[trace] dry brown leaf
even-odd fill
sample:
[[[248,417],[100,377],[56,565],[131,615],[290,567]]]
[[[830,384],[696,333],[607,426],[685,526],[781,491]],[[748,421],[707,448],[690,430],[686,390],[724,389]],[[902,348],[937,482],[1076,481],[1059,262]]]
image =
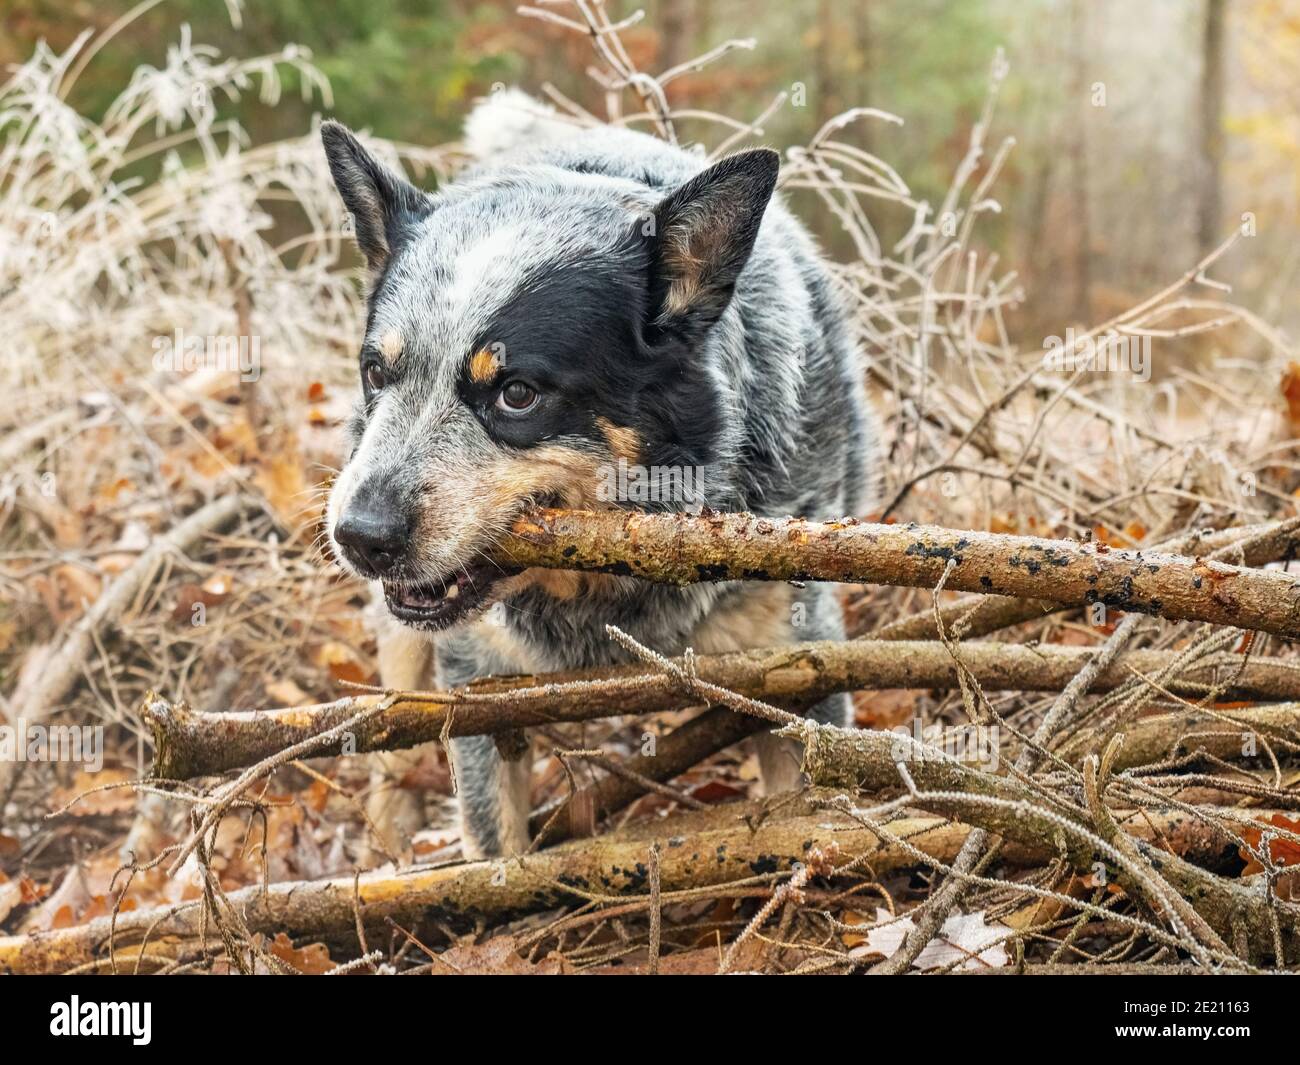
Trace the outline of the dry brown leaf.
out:
[[[1268,856],[1275,865],[1285,867],[1289,870],[1278,877],[1275,887],[1279,898],[1292,901],[1300,901],[1300,867],[1300,853],[1300,845],[1289,840],[1273,837],[1268,842]],[[1264,873],[1265,867],[1250,850],[1239,848],[1239,854],[1246,864],[1240,875],[1247,876]],[[1279,813],[1273,815],[1260,825],[1270,825],[1300,834],[1300,818],[1290,819]],[[1266,828],[1262,827],[1258,829],[1246,828],[1241,829],[1242,837],[1254,848],[1260,848]]]
[[[97,599],[102,589],[102,583],[98,576],[83,568],[70,564],[62,564],[55,567],[47,574],[41,574],[32,579],[32,584],[41,596],[52,619],[58,624],[66,624],[80,617],[87,606]]]
[[[136,485],[128,478],[120,477],[109,483],[101,486],[96,494],[96,499],[98,503],[111,505],[117,503],[123,494],[133,494],[136,490]]]
[[[281,932],[266,946],[267,951],[300,973],[311,975],[322,975],[336,967],[330,956],[328,949],[324,944],[318,943],[309,944],[300,948],[294,948],[290,939],[285,933]]]
[[[315,652],[313,658],[316,665],[327,670],[332,680],[361,684],[371,683],[377,678],[351,647],[341,642],[331,641],[321,645]]]
[[[427,857],[444,849],[459,838],[459,828],[443,828],[441,829],[424,829],[416,833],[412,838],[411,846],[412,854],[417,858]]]
[[[692,789],[691,796],[700,802],[709,803],[720,803],[746,795],[745,790],[734,787],[718,780],[711,780]]]
[[[1288,365],[1283,374],[1280,386],[1280,391],[1287,404],[1287,417],[1292,437],[1300,437],[1300,363],[1292,361]]]
[[[552,953],[535,964],[518,955],[516,940],[511,936],[498,936],[479,944],[456,946],[440,954],[431,971],[436,975],[566,975],[570,971],[567,962],[558,955]]]
[[[26,876],[19,881],[22,892],[22,900],[24,904],[30,904],[38,901],[48,895],[50,890],[50,884],[38,884]]]
[[[201,604],[205,610],[210,607],[217,606],[228,597],[224,594],[218,594],[208,591],[204,585],[190,582],[182,584],[177,589],[175,604],[171,613],[173,622],[192,621],[196,616],[195,607]]]
[[[102,573],[108,576],[116,576],[130,567],[137,559],[136,555],[124,552],[116,552],[100,556],[95,561],[96,568]]]
[[[889,729],[902,725],[910,725],[917,715],[917,701],[923,693],[915,690],[898,689],[878,692],[857,692],[852,695],[856,727],[862,728]]]
[[[278,705],[288,707],[306,705],[313,700],[294,682],[289,679],[282,679],[266,685],[265,690],[268,697]]]
[[[661,956],[657,969],[661,975],[706,976],[716,975],[726,947],[720,950],[715,939],[710,939],[710,945]],[[757,938],[752,938],[741,944],[733,959],[730,972],[756,972],[763,963],[765,951],[769,946]],[[642,975],[646,973],[648,960],[645,951],[619,959],[609,964],[584,970],[585,975]],[[795,966],[801,959],[801,951],[787,948],[784,957],[785,965]]]
[[[71,816],[88,816],[118,813],[133,809],[136,802],[135,792],[131,788],[125,787],[102,790],[91,790],[110,784],[123,783],[134,779],[134,775],[121,768],[104,768],[94,774],[80,769],[69,786],[55,789],[51,799],[57,806],[62,806],[81,796],[66,812]]]
[[[253,460],[261,453],[257,441],[256,434],[246,418],[240,417],[217,429],[212,439],[213,446],[232,464],[237,465]]]
[[[872,919],[860,913],[853,911],[845,911],[840,918],[841,923],[852,926],[869,926],[873,923]],[[842,932],[840,936],[843,945],[850,948],[866,942],[866,936],[855,932]]]
[[[325,780],[314,779],[309,787],[300,796],[300,800],[317,813],[323,812],[333,791]]]
[[[222,601],[230,595],[234,584],[234,576],[226,571],[218,571],[206,579],[201,586],[204,592],[218,602]]]
[[[259,462],[257,471],[253,478],[254,483],[263,493],[272,509],[287,527],[295,528],[318,520],[324,506],[324,499],[311,493],[296,448]]]

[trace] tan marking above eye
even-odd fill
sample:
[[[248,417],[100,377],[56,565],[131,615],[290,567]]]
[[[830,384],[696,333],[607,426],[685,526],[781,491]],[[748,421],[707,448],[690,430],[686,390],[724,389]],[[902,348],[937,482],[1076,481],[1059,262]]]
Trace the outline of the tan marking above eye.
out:
[[[494,352],[485,348],[474,353],[470,360],[469,367],[470,379],[476,383],[483,384],[489,383],[496,375],[500,368],[500,360]]]
[[[404,349],[404,338],[395,330],[388,330],[381,335],[378,342],[378,348],[380,352],[390,364],[395,364],[400,357]]]

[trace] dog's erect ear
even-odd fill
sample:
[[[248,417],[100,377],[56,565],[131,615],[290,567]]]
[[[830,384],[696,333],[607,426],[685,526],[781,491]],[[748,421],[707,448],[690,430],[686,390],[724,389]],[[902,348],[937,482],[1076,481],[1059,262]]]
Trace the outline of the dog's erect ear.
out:
[[[738,276],[749,258],[776,181],[781,157],[769,149],[756,149],[727,157],[691,179],[662,201],[655,210],[651,305],[654,328],[696,335],[714,323],[728,307]]]
[[[346,127],[336,121],[326,121],[321,128],[321,135],[332,176],[346,208],[353,217],[357,243],[372,273],[379,273],[399,247],[404,228],[430,212],[432,207],[429,197],[372,156]]]

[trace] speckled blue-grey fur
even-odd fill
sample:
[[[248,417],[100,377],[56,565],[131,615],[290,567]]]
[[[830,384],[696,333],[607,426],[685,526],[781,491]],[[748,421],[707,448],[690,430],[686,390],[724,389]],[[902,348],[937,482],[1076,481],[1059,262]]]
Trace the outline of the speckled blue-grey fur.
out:
[[[637,132],[576,126],[519,93],[507,91],[480,105],[467,122],[466,145],[479,162],[432,197],[401,185],[336,128],[325,137],[330,161],[371,266],[372,290],[362,359],[384,358],[383,387],[363,399],[353,425],[353,452],[330,497],[330,530],[352,508],[381,505],[403,508],[411,532],[397,560],[381,553],[390,589],[446,580],[472,566],[521,507],[534,500],[579,504],[562,472],[539,474],[533,483],[517,467],[611,462],[613,445],[592,424],[632,426],[647,462],[686,460],[704,467],[704,500],[712,509],[825,518],[862,513],[873,497],[876,438],[862,395],[863,370],[834,281],[807,232],[775,195],[766,208],[751,251],[722,310],[693,332],[682,310],[672,358],[661,367],[618,350],[609,335],[622,315],[654,315],[658,309],[638,271],[661,269],[628,230],[707,166],[702,157]],[[435,635],[439,684],[456,685],[486,674],[594,666],[626,660],[604,629],[612,623],[660,652],[707,651],[791,639],[835,638],[843,633],[838,599],[827,586],[698,585],[686,588],[650,585],[630,578],[602,578],[563,596],[527,572],[501,581],[471,615]],[[499,333],[511,339],[498,347],[505,369],[528,362],[532,340],[578,371],[592,357],[593,393],[565,400],[566,421],[554,421],[525,439],[493,409],[476,407],[466,383],[466,362]],[[526,842],[527,773],[503,761],[491,739],[453,742],[467,853],[505,854]],[[836,696],[812,711],[821,720],[845,723],[849,700]],[[378,575],[343,544],[335,552],[367,578]],[[628,386],[612,388],[621,360]],[[684,284],[680,304],[700,294]]]

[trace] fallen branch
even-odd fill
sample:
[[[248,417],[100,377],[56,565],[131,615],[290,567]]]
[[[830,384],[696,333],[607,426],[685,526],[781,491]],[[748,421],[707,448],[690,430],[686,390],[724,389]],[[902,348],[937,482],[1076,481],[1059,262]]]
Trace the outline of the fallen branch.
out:
[[[1234,760],[1262,754],[1263,744],[1282,741],[1300,746],[1300,703],[1211,711],[1193,709],[1141,719],[1123,729],[1124,743],[1113,756],[1113,769],[1117,771],[1157,763],[1186,754],[1201,752],[1214,758]],[[1076,763],[1087,754],[1100,752],[1097,745],[1106,743],[1104,733],[1088,730],[1074,737],[1056,752],[1067,762]]]
[[[814,808],[831,793],[810,793],[801,797],[769,799],[772,816],[763,817],[763,803],[728,804],[517,858],[343,876],[330,879],[247,887],[226,896],[250,933],[356,940],[356,927],[379,932],[389,919],[411,928],[428,921],[456,932],[472,932],[479,923],[593,899],[650,897],[644,869],[652,842],[660,841],[660,895],[666,905],[677,891],[768,882],[806,859],[809,843],[833,846],[840,867],[858,861],[877,878],[917,864],[912,847],[941,862],[952,860],[970,829],[941,817],[906,818],[890,822],[888,834],[907,840],[909,848],[885,840],[842,813]],[[185,904],[120,912],[113,927],[108,916],[74,927],[0,938],[0,973],[51,974],[107,963],[111,928],[119,970],[129,972],[136,956],[162,960],[201,953],[205,928],[199,901]],[[1212,857],[1225,847],[1222,833],[1178,811],[1153,811],[1148,822],[1133,822],[1134,833],[1170,842],[1194,860]],[[1008,862],[1030,863],[1056,852],[1051,836],[1004,853]]]
[[[1260,566],[1280,560],[1292,560],[1300,547],[1300,517],[1281,521],[1234,527],[1222,530],[1197,532],[1153,545],[1152,550],[1213,559],[1243,566]],[[946,631],[962,624],[961,639],[974,639],[1026,622],[1038,620],[1068,607],[1046,599],[1020,599],[991,595],[972,595],[940,607],[939,615]],[[869,635],[876,639],[905,640],[929,640],[939,638],[934,609],[927,609],[887,623]]]
[[[366,930],[381,930],[387,918],[409,927],[432,920],[456,932],[472,932],[483,919],[495,920],[584,901],[592,892],[602,897],[639,896],[649,891],[644,871],[651,841],[634,835],[586,839],[519,858],[364,874],[354,880],[352,874],[327,880],[255,886],[229,893],[228,899],[250,933],[285,933],[291,937],[353,935],[358,913]],[[721,808],[710,827],[693,832],[695,814],[682,815],[683,821],[655,825],[662,841],[660,884],[664,897],[675,891],[754,880],[756,874],[775,874],[803,860],[805,840],[834,839],[843,858],[865,857],[881,873],[915,863],[906,851],[886,844],[849,820],[820,813],[785,820],[771,819],[752,830],[736,811]],[[80,926],[0,939],[0,973],[58,973],[105,958],[110,929],[108,917]],[[135,952],[166,956],[184,948],[196,948],[204,927],[198,901],[187,906],[151,908],[120,913],[113,934],[120,965]],[[928,817],[897,826],[917,845],[941,858],[961,842],[948,822]]]
[[[1017,599],[991,595],[971,595],[945,605],[938,612],[945,631],[951,631],[959,622],[963,626],[961,635],[965,639],[976,639],[1024,623],[1038,620],[1068,608],[1050,601],[1035,599]],[[936,640],[940,631],[933,609],[927,609],[887,623],[863,638],[890,640]]]
[[[1300,636],[1300,583],[1286,573],[1255,570],[1176,555],[1112,549],[1102,544],[947,529],[933,526],[868,524],[852,519],[833,522],[757,518],[748,514],[657,514],[545,510],[520,518],[492,554],[502,566],[588,570],[683,585],[705,581],[748,580],[828,581],[934,588],[951,558],[956,564],[947,582],[948,589],[1047,600],[1074,607],[1099,603],[1118,610],[1260,630],[1288,639]]]
[[[966,878],[991,851],[987,850],[988,834],[983,828],[975,828],[953,863],[952,871],[923,907],[904,941],[892,955],[872,970],[873,974],[897,974],[907,971],[928,943],[938,934],[954,908],[960,903],[969,885]],[[1043,745],[1068,728],[1078,711],[1078,702],[1110,667],[1131,638],[1138,621],[1137,615],[1129,615],[1083,665],[1059,695],[1039,723],[1029,743],[1020,750],[1012,770],[1018,776],[1028,775],[1037,767]]]
[[[658,783],[672,779],[708,758],[767,726],[761,719],[733,713],[723,708],[714,708],[697,715],[657,741],[653,755],[637,755],[622,761],[623,768]],[[565,800],[559,805],[560,817],[553,808],[542,809],[531,817],[530,832],[538,837],[537,845],[549,845],[577,836],[589,835],[600,820],[625,808],[645,794],[646,790],[630,777],[610,774]]]
[[[154,776],[175,780],[215,774],[255,763],[325,731],[388,697],[393,705],[339,744],[319,750],[321,755],[400,749],[449,736],[466,736],[626,714],[643,714],[700,704],[642,664],[607,669],[479,680],[458,691],[391,696],[363,695],[311,706],[245,712],[203,713],[154,697],[141,710],[154,736]],[[859,690],[957,688],[957,669],[951,654],[937,641],[859,641],[819,642],[693,658],[699,678],[746,696],[786,705],[809,704],[836,692]],[[1095,652],[1093,648],[970,642],[959,645],[960,661],[986,691],[1061,691]],[[1200,662],[1168,687],[1173,693],[1193,697],[1203,693],[1217,670],[1233,678],[1223,699],[1300,699],[1300,669],[1290,662],[1254,658],[1242,667],[1239,655],[1217,655]],[[1122,655],[1092,686],[1093,691],[1109,691],[1132,677],[1132,670],[1152,675],[1173,660],[1173,652],[1137,651]]]

